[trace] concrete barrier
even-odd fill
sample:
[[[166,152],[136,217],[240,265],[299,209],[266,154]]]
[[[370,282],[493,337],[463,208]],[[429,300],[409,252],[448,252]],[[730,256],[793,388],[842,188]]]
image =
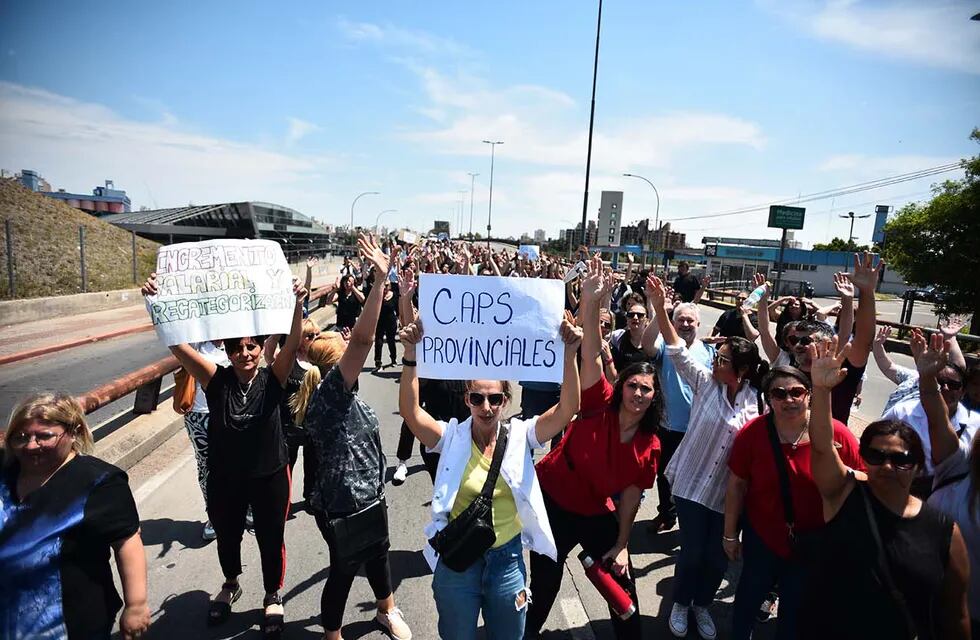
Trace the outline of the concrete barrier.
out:
[[[0,302],[0,325],[8,325],[50,319],[54,317],[63,317],[130,306],[142,302],[142,297],[138,288],[17,300],[4,301]]]

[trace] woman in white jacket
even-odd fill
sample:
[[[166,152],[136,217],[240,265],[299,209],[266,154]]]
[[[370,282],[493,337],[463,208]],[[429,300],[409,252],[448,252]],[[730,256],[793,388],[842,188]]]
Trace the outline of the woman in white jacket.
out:
[[[447,567],[428,543],[423,553],[434,572],[432,587],[437,607],[439,634],[443,639],[466,640],[476,638],[479,614],[482,608],[488,637],[497,640],[522,640],[529,596],[522,547],[555,559],[556,547],[530,453],[561,431],[578,412],[580,391],[576,356],[582,332],[565,320],[560,327],[565,346],[564,369],[560,402],[539,416],[524,420],[513,418],[509,421],[509,433],[492,499],[493,530],[497,538],[492,547],[466,569],[460,572]],[[510,385],[508,381],[474,380],[466,382],[466,401],[472,416],[464,421],[437,421],[419,406],[418,381],[415,365],[416,344],[421,340],[422,328],[417,322],[400,331],[404,350],[399,402],[401,415],[412,432],[429,450],[441,454],[431,506],[432,520],[425,528],[426,539],[432,538],[470,505],[479,496],[490,469],[505,408],[510,400]]]

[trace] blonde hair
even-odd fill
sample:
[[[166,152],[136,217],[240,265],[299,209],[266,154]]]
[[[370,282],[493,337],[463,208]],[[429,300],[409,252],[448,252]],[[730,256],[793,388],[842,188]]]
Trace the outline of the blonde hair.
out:
[[[92,433],[85,419],[84,410],[74,397],[66,394],[46,392],[29,396],[18,404],[13,410],[3,436],[4,443],[9,434],[21,429],[31,422],[37,420],[60,425],[73,437],[72,448],[76,453],[89,454],[95,449]],[[12,456],[5,456],[5,463],[9,464],[13,462]]]
[[[311,319],[308,317],[302,321],[301,328],[302,333],[313,332],[319,332],[320,330],[319,326]]]
[[[307,353],[307,360],[312,366],[305,374],[299,390],[290,397],[289,404],[295,424],[304,424],[307,408],[314,391],[321,381],[324,374],[338,362],[346,349],[346,342],[339,332],[325,332],[310,343]]]

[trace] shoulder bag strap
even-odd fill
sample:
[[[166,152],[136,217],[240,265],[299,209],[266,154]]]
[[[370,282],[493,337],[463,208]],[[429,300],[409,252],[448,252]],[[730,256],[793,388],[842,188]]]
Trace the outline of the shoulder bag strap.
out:
[[[492,499],[492,495],[499,473],[502,462],[509,438],[509,423],[505,423],[500,425],[496,444],[490,468],[485,482],[480,495],[488,500]]]
[[[788,535],[791,542],[795,540],[795,515],[786,460],[781,447],[773,416],[771,412],[767,415],[767,430],[779,479],[781,496],[784,510],[784,517],[788,531]]]
[[[865,483],[855,480],[856,484],[855,490],[860,492],[871,535],[876,548],[877,564],[877,574],[882,584],[888,591],[905,618],[905,623],[909,633],[909,638],[917,638],[916,627],[909,613],[905,598],[893,580],[888,559],[884,548]]]

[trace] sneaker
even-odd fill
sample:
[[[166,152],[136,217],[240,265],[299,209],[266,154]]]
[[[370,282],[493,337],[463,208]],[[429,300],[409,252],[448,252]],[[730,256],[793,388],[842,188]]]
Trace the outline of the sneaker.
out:
[[[392,480],[392,484],[395,486],[400,486],[406,481],[408,472],[406,464],[400,461],[393,475]]]
[[[216,533],[211,524],[209,520],[204,523],[202,534],[202,539],[205,541],[212,541],[216,539]]]
[[[401,610],[396,607],[386,612],[378,611],[376,618],[377,622],[387,631],[390,636],[396,640],[411,640],[412,636],[412,632],[405,621]]]
[[[689,607],[675,603],[672,607],[668,622],[669,629],[674,636],[680,638],[686,637],[688,630],[688,617]]]
[[[676,517],[669,514],[659,513],[650,523],[648,529],[649,532],[654,534],[671,530],[676,524]]]
[[[715,640],[717,632],[714,622],[707,608],[694,605],[693,608],[699,636],[705,640]]]
[[[252,511],[251,506],[249,506],[246,514],[245,521],[245,527],[248,529],[254,529],[254,523]]]
[[[374,372],[380,372],[383,368],[381,361],[376,361],[375,364],[374,368]]]
[[[769,593],[761,605],[756,617],[759,622],[765,622],[771,618],[776,617],[778,608],[778,594],[774,591]]]

